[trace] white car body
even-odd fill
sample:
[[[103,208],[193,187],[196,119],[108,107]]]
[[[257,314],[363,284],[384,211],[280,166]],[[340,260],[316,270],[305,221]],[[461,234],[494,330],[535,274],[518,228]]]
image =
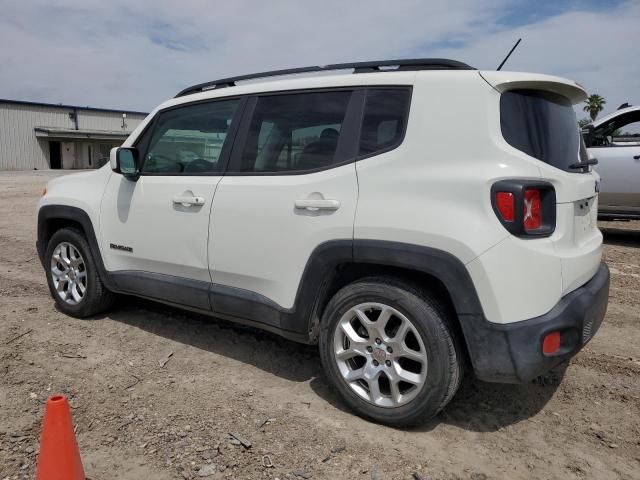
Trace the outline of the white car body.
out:
[[[117,172],[117,148],[112,151],[111,164],[93,172],[67,176],[51,181],[37,208],[69,206],[84,210],[93,226],[100,255],[106,272],[115,277],[116,290],[181,305],[179,299],[167,296],[166,278],[188,287],[196,299],[187,306],[199,310],[211,309],[216,293],[256,300],[266,311],[294,312],[310,257],[327,242],[391,242],[436,250],[457,259],[471,280],[489,328],[500,328],[549,314],[567,296],[589,282],[601,268],[602,236],[597,227],[597,172],[567,172],[533,158],[510,145],[501,134],[500,101],[502,92],[522,88],[558,93],[576,104],[586,97],[584,90],[572,81],[541,74],[466,70],[436,70],[343,74],[256,82],[177,97],[159,105],[122,145],[132,148],[156,116],[169,108],[225,98],[317,89],[401,86],[412,87],[411,106],[404,137],[399,146],[385,152],[322,171],[292,175],[140,175],[136,182]],[[495,213],[490,194],[493,183],[506,179],[548,182],[556,192],[556,218],[553,233],[543,238],[520,238],[507,231]],[[157,295],[128,289],[130,272],[139,272],[157,290]],[[336,208],[319,210],[296,207],[304,202],[335,201]],[[262,326],[291,336],[290,326],[266,320]],[[523,374],[487,373],[480,377],[508,381]],[[177,196],[202,199],[198,207],[176,203]],[[239,318],[226,305],[213,313]],[[313,321],[297,333],[308,331],[308,341],[314,341]],[[481,361],[471,354],[477,371],[482,371]],[[460,317],[472,314],[456,306]]]

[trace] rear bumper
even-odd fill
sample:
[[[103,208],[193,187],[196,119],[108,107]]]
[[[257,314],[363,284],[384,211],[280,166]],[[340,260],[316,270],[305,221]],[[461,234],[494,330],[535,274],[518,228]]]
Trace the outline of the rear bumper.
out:
[[[589,282],[562,298],[549,313],[539,317],[509,324],[498,324],[487,321],[484,317],[475,315],[462,316],[461,322],[470,357],[477,377],[485,381],[509,383],[520,383],[529,381],[546,372],[558,364],[575,355],[593,336],[599,328],[606,313],[609,289],[609,268],[602,262],[597,272]],[[552,331],[560,331],[562,340],[560,349],[557,353],[547,356],[542,353],[542,343],[545,335]]]

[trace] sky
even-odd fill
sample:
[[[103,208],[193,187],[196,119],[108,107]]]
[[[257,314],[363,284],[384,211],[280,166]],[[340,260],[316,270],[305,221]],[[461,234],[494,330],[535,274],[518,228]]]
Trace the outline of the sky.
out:
[[[395,0],[391,1],[369,0],[232,0],[135,0],[0,0],[0,98],[149,111],[187,86],[209,80],[265,70],[354,61],[404,58],[443,57],[459,60],[481,69],[494,70],[518,38],[523,41],[503,69],[559,75],[577,81],[590,93],[601,94],[606,100],[604,115],[623,103],[640,104],[640,0]]]

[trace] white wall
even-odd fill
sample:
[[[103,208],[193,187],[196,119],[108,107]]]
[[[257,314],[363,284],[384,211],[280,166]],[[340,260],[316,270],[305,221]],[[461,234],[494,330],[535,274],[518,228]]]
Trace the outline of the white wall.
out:
[[[69,113],[74,112],[72,108],[55,106],[16,104],[0,102],[0,170],[18,170],[49,169],[49,138],[37,138],[34,131],[34,127],[45,127],[69,129],[75,129],[75,124]],[[126,118],[127,130],[121,129],[122,113],[86,110],[78,109],[78,125],[80,130],[98,130],[124,132],[129,133],[144,119],[144,115],[128,113]],[[72,168],[79,168],[85,163],[80,159],[76,164],[72,162]],[[68,168],[64,161],[65,149],[63,144],[63,168]],[[81,144],[73,148],[79,152],[83,151]]]

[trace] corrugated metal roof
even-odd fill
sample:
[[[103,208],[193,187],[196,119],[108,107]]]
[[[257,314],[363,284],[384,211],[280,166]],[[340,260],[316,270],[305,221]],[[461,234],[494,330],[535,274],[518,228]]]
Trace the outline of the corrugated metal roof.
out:
[[[39,102],[5,99],[0,99],[0,103],[34,106],[51,107],[69,109],[73,109],[93,111],[101,112],[122,113],[141,115],[147,116],[149,112],[142,112],[129,110],[111,109],[85,106],[81,106],[62,104],[55,104]]]

